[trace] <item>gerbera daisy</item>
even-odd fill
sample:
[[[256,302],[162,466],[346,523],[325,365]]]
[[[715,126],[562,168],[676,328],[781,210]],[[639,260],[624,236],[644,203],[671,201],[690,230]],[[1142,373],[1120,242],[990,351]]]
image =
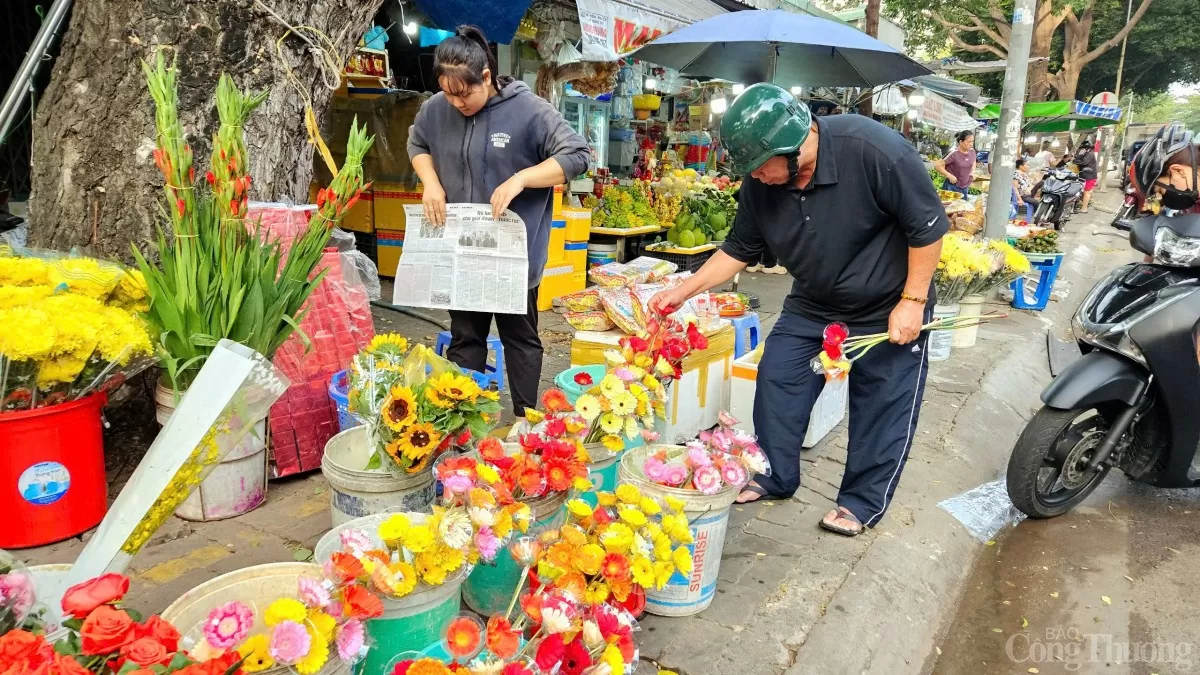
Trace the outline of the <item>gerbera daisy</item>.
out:
[[[571,410],[571,406],[564,392],[556,388],[552,388],[543,393],[542,400],[542,406],[547,412],[552,413],[565,412]]]
[[[469,515],[461,509],[444,511],[438,529],[438,533],[447,546],[457,549],[463,548],[470,543],[473,533],[473,529]]]
[[[619,434],[624,428],[624,422],[622,418],[610,412],[600,416],[600,428],[607,434]]]
[[[430,423],[419,423],[411,426],[404,431],[397,440],[399,453],[415,462],[429,455],[440,443],[442,436]]]
[[[601,573],[605,579],[611,582],[628,580],[631,573],[629,559],[625,556],[618,553],[609,553],[605,558],[601,566]]]
[[[443,645],[447,652],[457,661],[466,661],[478,654],[483,645],[483,625],[480,620],[472,616],[463,614],[452,618],[447,625],[443,637]]]
[[[575,474],[570,464],[563,460],[557,459],[546,460],[544,465],[546,481],[548,487],[551,491],[558,492],[563,492],[570,489],[574,478]]]
[[[487,627],[487,635],[486,642],[488,650],[494,655],[502,659],[508,659],[515,655],[519,647],[519,633],[513,629],[509,620],[499,615],[495,615],[488,620]]]
[[[382,418],[387,427],[397,432],[402,431],[409,425],[416,421],[416,403],[412,390],[398,385],[392,387],[387,398],[384,402],[382,408]]]
[[[612,398],[612,409],[615,414],[622,416],[632,415],[635,411],[637,406],[637,400],[634,395],[626,391],[620,393]]]
[[[252,673],[262,672],[274,667],[275,663],[269,652],[269,646],[270,640],[266,634],[257,634],[250,637],[237,648],[237,652],[243,658],[242,669],[247,672]]]
[[[599,399],[589,394],[584,394],[579,397],[576,402],[575,410],[589,423],[595,420],[601,413],[601,405]]]
[[[625,385],[615,374],[608,374],[601,380],[600,387],[601,393],[607,398],[612,399],[622,393],[626,393]]]

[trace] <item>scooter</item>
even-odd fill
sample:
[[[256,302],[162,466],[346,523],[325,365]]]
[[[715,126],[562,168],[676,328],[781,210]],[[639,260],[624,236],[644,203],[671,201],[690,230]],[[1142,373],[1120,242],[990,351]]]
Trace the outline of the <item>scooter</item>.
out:
[[[1033,216],[1033,224],[1038,225],[1045,223],[1051,223],[1055,230],[1062,231],[1066,222],[1074,212],[1082,197],[1084,184],[1077,174],[1067,169],[1050,169],[1043,178],[1040,202]]]
[[[1007,468],[1007,489],[1014,506],[1032,518],[1048,518],[1066,513],[1095,490],[1113,467],[1123,471],[1130,479],[1163,488],[1200,486],[1200,354],[1196,353],[1200,332],[1200,215],[1173,216],[1151,216],[1132,221],[1129,238],[1133,248],[1153,257],[1153,263],[1133,263],[1115,269],[1089,292],[1073,320],[1073,330],[1084,355],[1061,372],[1042,393],[1043,406],[1029,421],[1015,445]]]
[[[1114,228],[1125,231],[1130,230],[1130,219],[1134,217],[1139,212],[1140,208],[1139,202],[1136,191],[1127,178],[1121,182],[1124,195],[1122,204],[1118,209],[1111,224]]]

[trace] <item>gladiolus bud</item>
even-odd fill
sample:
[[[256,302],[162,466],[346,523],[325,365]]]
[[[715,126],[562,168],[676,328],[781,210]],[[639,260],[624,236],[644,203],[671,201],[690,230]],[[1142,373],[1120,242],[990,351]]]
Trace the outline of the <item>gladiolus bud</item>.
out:
[[[224,149],[225,148],[221,148],[219,152],[219,155],[222,161],[226,159],[226,153]]]
[[[205,176],[206,180],[210,186],[215,184],[216,178],[212,171],[207,171]]]
[[[318,190],[316,201],[319,208],[323,208],[325,204],[326,200],[326,194],[324,188]]]
[[[186,206],[184,199],[177,199],[176,205],[179,216],[181,217],[184,215]]]
[[[231,200],[230,206],[231,214],[234,215],[238,215],[239,201],[237,200]]]
[[[194,166],[189,168],[189,183],[194,183],[195,175],[195,168]]]

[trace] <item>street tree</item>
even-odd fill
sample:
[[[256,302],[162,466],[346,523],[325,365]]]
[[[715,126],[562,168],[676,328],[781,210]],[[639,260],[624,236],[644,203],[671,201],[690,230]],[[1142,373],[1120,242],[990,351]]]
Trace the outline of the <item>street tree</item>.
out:
[[[63,250],[78,246],[111,258],[130,258],[130,242],[142,247],[151,237],[160,215],[161,178],[150,155],[154,147],[154,111],[140,64],[162,48],[178,59],[180,117],[201,168],[218,125],[213,96],[220,73],[228,72],[240,87],[270,91],[270,96],[246,123],[254,199],[307,201],[314,157],[304,108],[310,101],[317,120],[328,106],[343,61],[369,26],[383,0],[90,0],[76,3],[34,124],[30,215],[32,244]],[[315,30],[288,34],[289,26],[307,26]]]
[[[1029,74],[1029,100],[1069,99],[1075,97],[1079,77],[1083,68],[1119,44],[1145,14],[1154,0],[1137,0],[1137,6],[1129,21],[1097,45],[1091,46],[1093,28],[1099,13],[1118,11],[1123,20],[1125,4],[1122,0],[1040,0],[1035,11],[1030,57],[1042,59],[1031,66]],[[948,40],[956,51],[988,55],[998,60],[1007,60],[1013,6],[1011,0],[888,0],[886,12],[900,21],[913,39],[927,47],[930,52],[938,53]],[[1060,59],[1051,60],[1055,38],[1062,27]]]
[[[1121,89],[1123,98],[1131,91],[1141,95],[1166,91],[1170,84],[1200,81],[1200,3],[1195,0],[1154,0],[1153,4],[1129,35]],[[1113,49],[1091,63],[1082,73],[1078,90],[1079,95],[1083,97],[1103,91],[1114,91],[1120,59],[1120,49]],[[1099,34],[1115,33],[1124,21],[1125,13],[1106,12],[1098,16],[1093,30]]]

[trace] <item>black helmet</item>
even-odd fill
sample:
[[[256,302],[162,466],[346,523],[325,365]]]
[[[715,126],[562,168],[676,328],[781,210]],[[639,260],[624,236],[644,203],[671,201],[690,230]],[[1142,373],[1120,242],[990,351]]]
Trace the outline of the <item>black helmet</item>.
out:
[[[1153,184],[1162,174],[1167,160],[1180,151],[1192,145],[1193,141],[1193,133],[1178,122],[1173,122],[1162,127],[1151,140],[1147,141],[1133,159],[1130,168],[1130,177],[1136,190],[1143,196],[1149,195]],[[1193,170],[1196,161],[1193,155]]]

